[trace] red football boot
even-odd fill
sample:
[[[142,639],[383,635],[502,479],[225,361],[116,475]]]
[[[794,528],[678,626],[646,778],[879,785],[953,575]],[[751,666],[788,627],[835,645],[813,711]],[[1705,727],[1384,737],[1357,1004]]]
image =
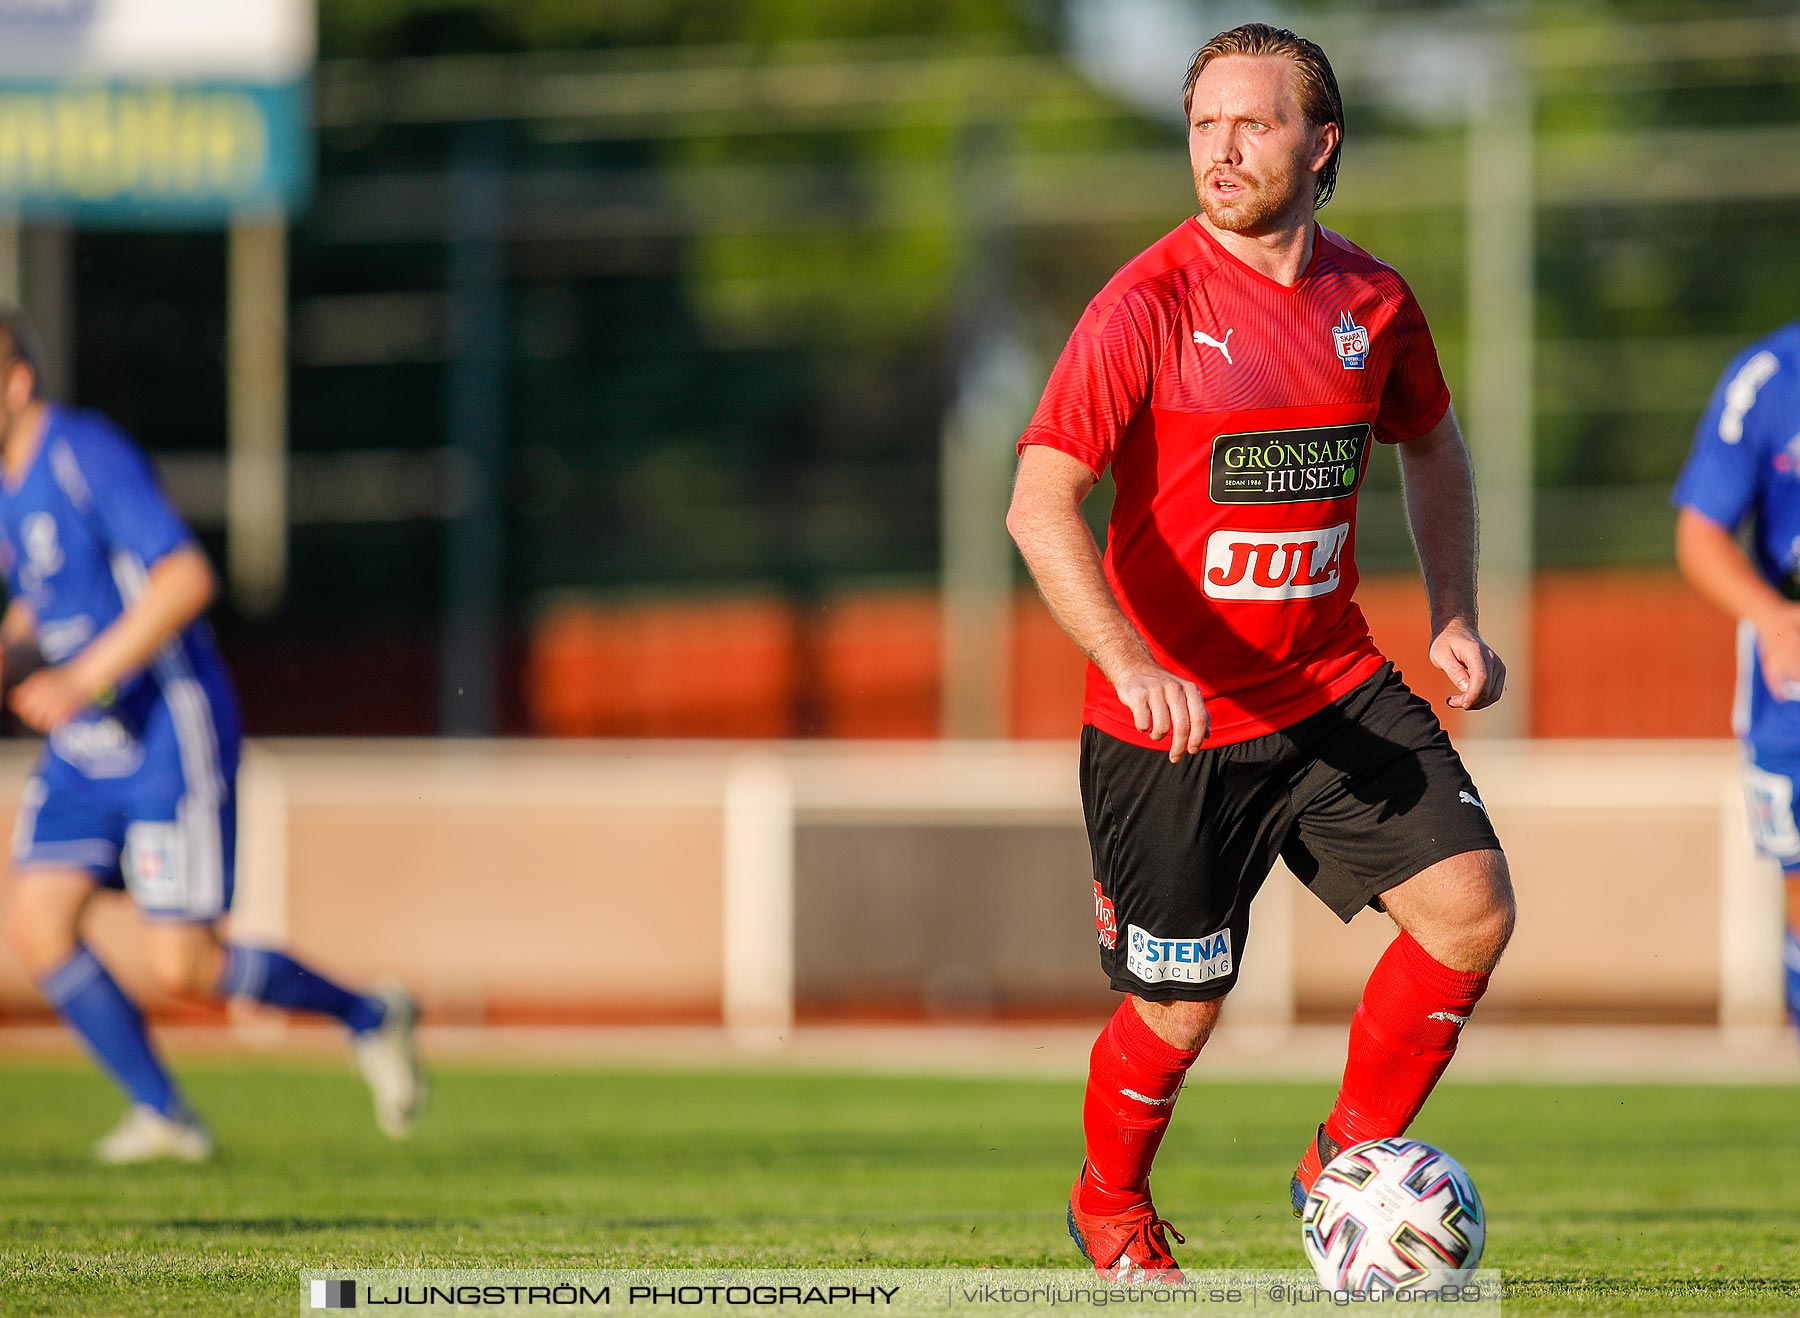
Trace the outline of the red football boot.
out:
[[[1158,1217],[1150,1201],[1117,1214],[1089,1214],[1080,1208],[1081,1177],[1078,1177],[1070,1196],[1067,1221],[1070,1237],[1102,1278],[1134,1285],[1154,1284],[1177,1285],[1185,1280],[1171,1253],[1165,1235],[1172,1235],[1178,1243],[1185,1243],[1185,1237],[1170,1224]]]

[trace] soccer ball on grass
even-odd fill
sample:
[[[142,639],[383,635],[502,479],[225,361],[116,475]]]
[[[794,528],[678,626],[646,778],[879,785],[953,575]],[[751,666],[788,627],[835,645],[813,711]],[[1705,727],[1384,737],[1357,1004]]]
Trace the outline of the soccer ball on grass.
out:
[[[1322,1287],[1366,1293],[1434,1290],[1466,1282],[1480,1260],[1485,1242],[1485,1212],[1479,1195],[1465,1169],[1444,1151],[1415,1139],[1391,1138],[1362,1143],[1346,1149],[1323,1169],[1302,1210],[1303,1244]]]

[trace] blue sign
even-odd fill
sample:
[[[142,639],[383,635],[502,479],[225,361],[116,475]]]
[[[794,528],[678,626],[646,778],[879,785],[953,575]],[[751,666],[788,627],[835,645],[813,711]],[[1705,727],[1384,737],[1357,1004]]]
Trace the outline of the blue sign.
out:
[[[28,218],[55,217],[109,225],[211,225],[234,213],[284,212],[302,205],[310,191],[312,175],[310,78],[282,85],[218,82],[0,82],[0,206]]]

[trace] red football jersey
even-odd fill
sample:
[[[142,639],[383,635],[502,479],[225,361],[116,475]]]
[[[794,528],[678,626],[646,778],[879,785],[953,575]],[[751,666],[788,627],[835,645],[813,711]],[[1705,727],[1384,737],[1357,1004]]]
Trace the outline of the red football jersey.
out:
[[[1105,575],[1120,605],[1161,665],[1196,682],[1209,705],[1208,746],[1247,740],[1291,725],[1367,680],[1384,662],[1353,599],[1356,496],[1368,464],[1371,440],[1402,443],[1432,430],[1450,402],[1425,318],[1405,281],[1391,268],[1329,230],[1317,229],[1312,260],[1295,286],[1285,287],[1235,258],[1192,217],[1120,270],[1088,307],[1057,364],[1019,448],[1038,443],[1068,453],[1100,475],[1111,464],[1117,491],[1105,551]],[[1089,665],[1084,719],[1109,735],[1152,746],[1098,668]]]

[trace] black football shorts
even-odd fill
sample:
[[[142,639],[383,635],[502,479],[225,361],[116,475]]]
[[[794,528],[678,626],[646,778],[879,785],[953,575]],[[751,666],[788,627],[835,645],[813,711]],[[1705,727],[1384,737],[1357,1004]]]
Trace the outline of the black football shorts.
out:
[[[1096,917],[1102,963],[1113,988],[1152,1000],[1210,1000],[1229,992],[1245,949],[1251,903],[1279,855],[1305,886],[1345,922],[1391,888],[1449,856],[1500,847],[1476,788],[1429,704],[1408,688],[1390,663],[1354,690],[1287,729],[1237,744],[1205,749],[1172,765],[1165,750],[1140,747],[1085,726],[1082,733],[1081,788],[1094,865]]]

